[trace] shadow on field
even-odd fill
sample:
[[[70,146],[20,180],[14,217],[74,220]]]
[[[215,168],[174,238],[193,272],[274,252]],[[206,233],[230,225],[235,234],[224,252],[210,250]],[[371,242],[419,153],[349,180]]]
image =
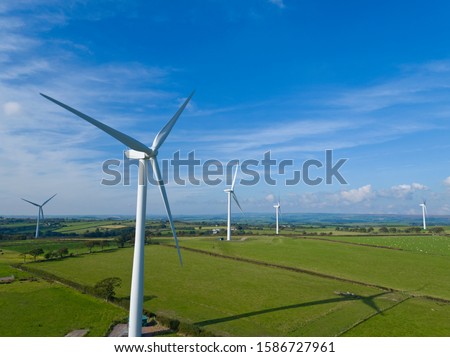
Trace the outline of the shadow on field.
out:
[[[350,301],[360,301],[367,305],[378,313],[383,314],[376,304],[374,299],[389,293],[390,292],[384,292],[365,297],[349,293],[338,293],[340,297],[302,303],[267,309],[251,312],[231,316],[208,320],[202,321],[194,324],[200,326],[205,326],[225,322],[236,320],[243,318],[251,317],[263,314],[280,311],[298,308],[332,303],[336,303]]]
[[[116,298],[116,302],[117,301],[122,304],[129,305],[130,299],[130,297],[128,296],[126,297]],[[157,298],[159,296],[153,295],[144,295],[143,300],[145,302],[152,300]]]

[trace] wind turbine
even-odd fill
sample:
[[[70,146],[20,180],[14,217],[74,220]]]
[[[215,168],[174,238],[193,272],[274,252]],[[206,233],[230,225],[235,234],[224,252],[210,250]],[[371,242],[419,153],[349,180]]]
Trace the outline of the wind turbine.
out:
[[[22,198],[22,200],[27,202],[37,207],[38,207],[38,212],[36,228],[35,234],[35,238],[38,238],[39,236],[39,226],[41,218],[43,221],[44,219],[43,206],[47,203],[54,197],[57,195],[55,194],[40,205],[38,204]]]
[[[231,198],[232,196],[234,200],[241,211],[242,211],[242,209],[239,203],[236,195],[234,192],[234,188],[236,180],[238,170],[238,166],[236,166],[236,170],[233,179],[232,184],[230,188],[224,190],[224,192],[226,192],[228,196],[228,204],[227,209],[228,207],[227,232],[227,241],[231,241]]]
[[[423,207],[422,208],[423,224],[423,229],[426,230],[426,217],[427,213],[426,204],[426,200],[423,200],[423,204],[422,202],[419,206]]]
[[[151,147],[149,147],[141,142],[90,117],[69,106],[41,93],[42,96],[78,116],[105,132],[131,149],[124,152],[129,159],[139,159],[137,199],[135,240],[130,298],[129,326],[128,337],[140,337],[142,333],[142,325],[144,270],[144,251],[146,209],[147,187],[148,163],[150,161],[154,175],[158,184],[173,234],[180,262],[182,265],[182,260],[177,237],[166,192],[159,167],[157,159],[158,150],[162,145],[171,131],[176,122],[195,92],[192,92],[173,116],[155,137]]]
[[[279,198],[278,201],[273,207],[275,208],[276,212],[276,235],[280,234],[279,233],[279,213],[281,213],[281,209],[280,200]]]

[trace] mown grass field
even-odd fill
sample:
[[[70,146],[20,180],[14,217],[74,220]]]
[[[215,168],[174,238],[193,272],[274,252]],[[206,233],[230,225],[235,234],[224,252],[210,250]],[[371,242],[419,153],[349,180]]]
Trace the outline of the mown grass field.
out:
[[[130,221],[124,222],[116,222],[109,220],[97,220],[93,221],[85,221],[65,222],[63,227],[55,230],[56,232],[63,233],[71,233],[82,234],[88,231],[92,231],[98,228],[102,230],[117,229],[126,227],[130,226],[134,227],[134,222]]]
[[[261,237],[257,239],[251,238],[241,241],[236,240],[231,242],[221,241],[214,239],[191,239],[182,241],[182,246],[200,249],[229,256],[248,258],[286,266],[305,269],[338,277],[399,290],[418,295],[428,295],[439,298],[450,299],[450,281],[447,277],[450,270],[450,261],[446,255],[439,256],[410,251],[403,251],[370,247],[366,246],[311,239],[298,239],[267,237]]]
[[[35,248],[42,248],[46,252],[51,251],[55,251],[62,247],[68,247],[69,253],[78,254],[87,253],[88,249],[85,244],[88,239],[38,239],[40,240],[32,239],[34,240],[13,241],[1,243],[0,245],[2,248],[21,253],[26,253],[30,251]],[[29,256],[25,258],[28,261],[33,259]],[[37,259],[42,259],[42,257],[37,257]],[[97,251],[99,248],[96,248]]]
[[[113,321],[124,319],[128,315],[125,310],[58,284],[47,282],[43,280],[31,281],[26,280],[0,285],[1,296],[0,303],[0,336],[4,337],[25,336],[35,337],[46,336],[63,336],[73,330],[80,329],[89,329],[88,336],[104,336]]]
[[[327,237],[327,239],[358,244],[367,244],[379,246],[396,248],[418,253],[425,254],[450,256],[450,237],[446,236],[433,235],[427,236],[417,236],[412,235],[404,236],[399,235],[397,236],[363,236],[353,237],[343,236]]]
[[[202,251],[182,250],[184,265],[180,267],[174,247],[159,245],[145,246],[145,297],[144,306],[147,310],[192,323],[217,335],[230,336],[450,336],[450,284],[447,278],[450,267],[448,236],[339,236],[315,237],[259,235],[255,236],[236,236],[232,242],[219,241],[217,236],[184,238],[180,240],[181,246]],[[117,296],[126,300],[129,296],[133,247],[48,261],[41,261],[30,266],[90,287],[106,277],[120,277],[123,285],[117,289]],[[55,249],[68,240],[49,239],[7,243],[0,243],[4,254],[0,256],[0,276],[15,273],[8,263],[24,261],[18,254],[45,242],[47,249]],[[54,289],[58,284],[41,283],[28,286],[37,301],[43,301],[47,293],[51,295],[47,300],[56,301],[69,292],[75,293],[72,299],[88,297],[66,288],[64,292]],[[30,309],[31,318],[44,321],[39,331],[46,336],[60,335],[73,326],[62,322],[57,333],[50,329],[44,318]],[[76,305],[87,311],[97,303],[111,305],[90,297],[72,305],[76,326],[89,325],[78,318]],[[104,328],[102,316],[96,320],[101,326],[91,328],[93,335],[101,335]],[[14,291],[8,291],[11,306],[20,300]],[[173,244],[172,238],[152,238],[157,242]],[[74,241],[73,250],[84,241]],[[34,336],[24,329],[23,336]],[[105,321],[111,318],[105,311]],[[83,253],[87,248],[78,246]],[[26,273],[20,273],[25,278],[30,276]],[[6,285],[0,285],[0,293]],[[0,325],[0,336],[4,326]],[[322,274],[329,277],[313,275]]]
[[[163,312],[172,316],[193,322],[217,334],[224,335],[251,336],[316,336],[337,335],[347,330],[357,321],[364,319],[380,310],[388,308],[404,298],[401,294],[394,294],[367,287],[314,277],[307,275],[225,259],[219,259],[203,254],[183,251],[184,266],[180,267],[178,263],[176,253],[171,247],[155,246],[146,246],[145,255],[146,260],[145,283],[145,306],[149,311]],[[43,262],[35,265],[41,269],[83,283],[93,284],[106,276],[117,276],[123,279],[123,286],[118,292],[119,296],[128,297],[131,272],[132,249],[121,249],[119,251],[95,256],[89,255],[63,261]],[[355,299],[339,295],[338,292],[350,292],[362,297]]]
[[[431,295],[447,299],[449,295],[446,279],[449,263],[441,260],[446,257],[421,255],[414,253],[329,242],[297,239],[267,237],[260,239],[248,239],[243,241],[225,242],[214,239],[194,239],[182,240],[181,245],[216,252],[231,257],[243,257],[271,263],[310,269],[318,272],[359,281],[361,284],[346,282],[189,251],[183,250],[184,266],[180,268],[174,248],[154,245],[146,246],[145,308],[156,313],[161,312],[194,323],[220,335],[249,336],[337,336],[344,335],[375,336],[449,336],[450,304],[411,297],[415,295]],[[41,269],[78,282],[93,284],[104,277],[117,276],[123,279],[123,284],[117,294],[123,298],[129,295],[131,271],[132,249],[128,248],[109,253],[83,256],[62,261],[44,262],[34,265]],[[420,314],[421,325],[401,324],[401,311],[411,319]],[[364,285],[364,283],[387,286],[397,291],[392,292]],[[397,327],[391,331],[385,327],[393,324]],[[421,260],[416,270],[411,266]],[[338,293],[350,293],[355,295],[343,295]]]
[[[23,260],[18,251],[5,250],[3,243],[0,258],[0,277],[15,276],[15,282],[8,284],[0,284],[0,337],[31,336],[63,336],[74,329],[89,329],[88,336],[104,336],[108,330],[113,321],[123,320],[128,315],[125,310],[106,302],[80,293],[70,288],[33,277],[32,274],[15,269],[10,265],[22,262]]]

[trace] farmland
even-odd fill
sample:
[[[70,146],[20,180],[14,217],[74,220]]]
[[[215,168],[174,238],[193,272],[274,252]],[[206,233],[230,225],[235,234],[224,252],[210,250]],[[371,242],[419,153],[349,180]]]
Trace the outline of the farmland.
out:
[[[450,284],[447,277],[450,266],[450,238],[446,234],[447,226],[441,235],[404,233],[405,227],[398,226],[399,233],[379,235],[337,231],[335,226],[306,226],[285,228],[280,236],[275,236],[268,227],[255,227],[243,224],[242,232],[236,231],[232,242],[220,241],[220,235],[211,235],[211,229],[220,226],[206,222],[177,222],[177,230],[187,232],[180,240],[184,266],[179,264],[168,229],[161,222],[153,221],[148,224],[151,244],[145,245],[145,261],[144,308],[148,311],[193,325],[218,336],[448,336],[450,329]],[[0,335],[45,336],[64,335],[68,330],[90,325],[90,335],[104,335],[110,323],[126,316],[126,311],[97,298],[80,293],[66,286],[49,282],[10,266],[24,261],[23,254],[39,245],[45,252],[65,245],[72,254],[57,259],[27,258],[26,265],[38,271],[85,286],[94,286],[98,281],[110,277],[119,277],[123,283],[116,290],[116,299],[126,301],[129,297],[133,248],[130,241],[121,249],[114,242],[114,237],[109,237],[111,244],[104,251],[97,247],[90,253],[85,242],[97,238],[80,236],[83,231],[127,230],[130,222],[103,221],[75,223],[64,227],[66,233],[77,232],[76,238],[55,238],[0,242],[0,276],[16,275],[18,281],[0,287],[6,302],[0,305],[0,311],[6,322],[0,326]],[[100,315],[88,321],[81,311],[97,311]],[[7,321],[23,321],[14,330],[5,327]],[[44,301],[55,301],[62,310],[51,310]],[[29,304],[28,310],[16,311],[19,305]],[[56,322],[49,326],[47,314]]]

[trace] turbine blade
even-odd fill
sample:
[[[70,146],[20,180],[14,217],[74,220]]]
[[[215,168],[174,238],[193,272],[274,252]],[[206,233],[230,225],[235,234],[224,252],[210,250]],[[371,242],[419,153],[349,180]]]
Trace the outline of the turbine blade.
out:
[[[25,199],[21,198],[22,200],[27,202],[35,206],[40,207],[40,205]]]
[[[242,213],[243,211],[238,201],[237,197],[233,191],[231,193],[233,197],[234,200],[241,211]]]
[[[153,142],[152,147],[153,150],[158,150],[164,142],[167,137],[170,133],[173,127],[183,111],[194,94],[195,92],[194,90],[190,95],[185,101],[172,118],[167,123],[156,136]]]
[[[231,189],[233,192],[235,184],[238,171],[239,167],[237,164],[236,168],[232,183]]]
[[[42,220],[44,220],[44,215],[42,206],[40,206],[39,209],[39,213]]]
[[[182,258],[177,237],[169,204],[165,188],[164,183],[162,179],[158,164],[156,158],[151,158],[152,168],[153,168],[153,172],[158,183],[159,188],[163,199],[166,211],[169,221],[175,242],[178,254],[180,265],[182,265]]]
[[[43,206],[47,203],[53,198],[58,194],[56,194],[54,195],[44,202],[41,206],[42,207]]]
[[[40,93],[43,97],[51,101],[69,111],[90,123],[116,139],[128,147],[137,151],[146,153],[152,156],[152,152],[149,147],[135,139],[115,129],[110,127],[83,113],[59,101],[41,93]]]

